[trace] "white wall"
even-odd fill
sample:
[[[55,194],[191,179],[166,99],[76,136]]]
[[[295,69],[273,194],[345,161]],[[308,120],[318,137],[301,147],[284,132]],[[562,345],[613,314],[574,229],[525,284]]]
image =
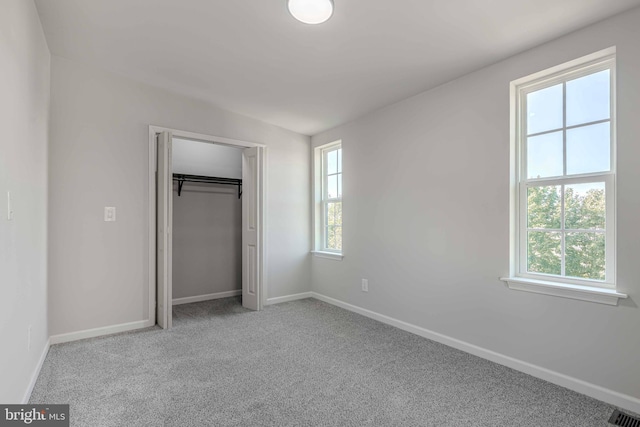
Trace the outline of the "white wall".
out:
[[[173,173],[227,178],[242,179],[242,150],[238,148],[177,138],[173,138],[172,163],[173,169]]]
[[[275,297],[309,290],[309,184],[309,138],[271,125],[75,62],[54,56],[52,60],[52,101],[50,163],[50,243],[50,330],[54,335],[131,322],[147,320],[148,312],[148,125],[154,125],[266,144],[268,148],[267,203],[267,296]],[[117,222],[103,221],[104,206],[116,206]]]
[[[49,113],[50,55],[33,1],[5,0],[0,3],[0,108],[0,127],[2,134],[0,141],[0,343],[0,403],[21,403],[28,391],[32,377],[36,371],[48,339],[47,320],[47,261],[46,252],[47,230],[47,156]],[[7,191],[12,192],[14,216],[12,221],[7,220]],[[29,349],[28,330],[31,326],[31,344]]]
[[[233,186],[210,184],[184,183],[180,197],[175,184],[173,194],[173,252],[172,287],[174,299],[199,296],[242,289],[242,200],[238,198],[237,187]]]
[[[629,396],[640,398],[640,299],[640,225],[640,48],[640,9],[636,9],[511,58],[312,138],[313,147],[342,138],[344,157],[344,261],[314,258],[312,262],[313,291]],[[618,209],[617,276],[619,289],[631,296],[617,307],[510,290],[497,278],[509,274],[509,81],[614,45],[618,48]],[[360,291],[360,278],[369,278],[369,294]]]

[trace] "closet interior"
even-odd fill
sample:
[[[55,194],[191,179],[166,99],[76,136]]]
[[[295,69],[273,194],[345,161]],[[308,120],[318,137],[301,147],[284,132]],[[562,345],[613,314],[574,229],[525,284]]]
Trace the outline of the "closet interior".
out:
[[[172,280],[173,284],[173,306],[180,306],[173,312],[183,312],[190,307],[184,304],[227,298],[224,305],[241,306],[242,280],[242,150],[236,147],[183,139],[173,138],[172,150],[173,182]]]

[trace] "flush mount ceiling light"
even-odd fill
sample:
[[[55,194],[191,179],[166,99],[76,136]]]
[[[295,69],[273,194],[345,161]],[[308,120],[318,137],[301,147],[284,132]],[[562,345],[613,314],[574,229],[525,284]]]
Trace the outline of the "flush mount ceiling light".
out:
[[[308,24],[319,24],[325,22],[332,16],[334,8],[333,0],[288,0],[288,9],[293,17],[302,22]]]

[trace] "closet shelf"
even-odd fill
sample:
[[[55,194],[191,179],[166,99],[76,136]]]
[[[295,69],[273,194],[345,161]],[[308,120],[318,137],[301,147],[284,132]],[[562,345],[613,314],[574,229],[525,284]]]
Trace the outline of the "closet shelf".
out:
[[[185,182],[213,184],[234,185],[238,187],[238,198],[241,198],[242,194],[242,179],[226,178],[193,175],[177,174],[173,174],[173,180],[178,182],[178,196],[181,196],[182,187]]]

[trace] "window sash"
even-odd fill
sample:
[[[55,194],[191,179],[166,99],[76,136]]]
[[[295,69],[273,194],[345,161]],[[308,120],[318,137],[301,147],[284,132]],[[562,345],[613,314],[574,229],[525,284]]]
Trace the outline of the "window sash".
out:
[[[522,182],[519,187],[519,234],[518,238],[519,244],[519,276],[537,279],[555,280],[573,284],[614,288],[615,245],[614,190],[614,175],[610,173],[597,177],[589,177],[549,180],[542,182]],[[583,183],[605,183],[605,229],[566,229],[565,222],[564,187],[569,185]],[[566,235],[572,233],[586,233],[605,234],[605,277],[604,281],[594,279],[578,278],[566,275],[566,249],[565,245]],[[528,231],[557,232],[561,234],[561,275],[555,275],[528,271]],[[539,229],[534,227],[528,228],[528,188],[541,186],[561,186],[561,227]]]
[[[326,148],[322,150],[322,176],[321,183],[322,187],[321,194],[322,194],[321,201],[321,250],[326,252],[341,253],[342,249],[333,248],[329,247],[329,231],[331,227],[335,228],[340,227],[340,233],[342,233],[342,221],[340,224],[328,225],[328,208],[330,203],[342,203],[342,196],[329,198],[328,189],[328,185],[329,177],[336,176],[341,182],[342,176],[341,162],[336,161],[336,172],[329,174],[328,171],[328,155],[333,152],[338,152],[341,148],[341,144],[337,144]],[[342,187],[338,184],[338,188]]]
[[[517,165],[518,189],[516,240],[518,246],[516,252],[516,273],[519,277],[606,288],[615,288],[615,144],[615,123],[616,119],[615,104],[615,56],[612,55],[525,84],[518,87],[516,104],[518,111],[516,122],[517,130]],[[561,234],[561,275],[546,274],[528,271],[528,232],[537,230],[528,226],[528,189],[532,187],[549,186],[561,186],[561,228],[540,230],[547,232],[557,232]],[[609,69],[610,71],[610,118],[571,126],[566,126],[566,85],[568,81]],[[603,123],[610,122],[610,170],[603,172],[571,175],[567,175],[567,130]],[[565,225],[564,186],[585,183],[605,183],[605,230],[566,230]],[[605,234],[605,281],[566,276],[566,234],[579,232]],[[527,94],[558,84],[563,84],[563,127],[538,133],[527,134]],[[527,163],[527,138],[554,132],[563,132],[563,175],[543,178],[528,178]]]

